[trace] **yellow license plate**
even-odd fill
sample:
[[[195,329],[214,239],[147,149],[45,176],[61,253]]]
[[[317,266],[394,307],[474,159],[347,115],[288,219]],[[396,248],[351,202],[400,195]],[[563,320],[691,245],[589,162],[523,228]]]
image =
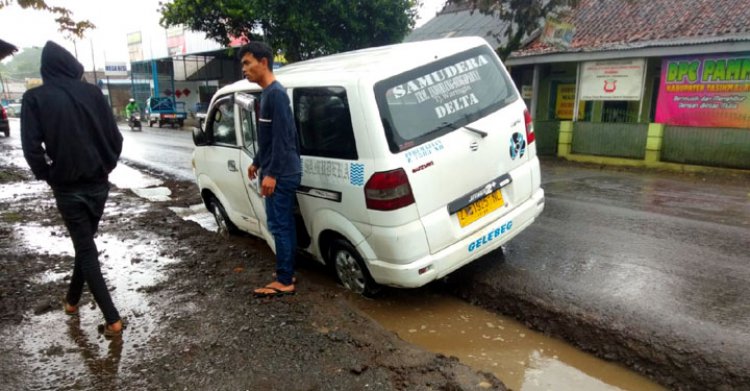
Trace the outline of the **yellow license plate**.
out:
[[[468,206],[457,212],[457,216],[461,227],[464,227],[472,223],[493,211],[503,206],[504,202],[501,190],[498,189],[484,198],[476,201]]]

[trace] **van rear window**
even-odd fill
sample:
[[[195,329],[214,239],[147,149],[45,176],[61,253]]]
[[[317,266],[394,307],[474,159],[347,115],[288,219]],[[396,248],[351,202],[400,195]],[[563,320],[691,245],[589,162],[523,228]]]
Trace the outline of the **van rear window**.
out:
[[[429,141],[477,120],[515,101],[518,97],[495,54],[485,45],[445,58],[376,83],[374,89],[379,110],[391,151],[395,153],[405,150]]]

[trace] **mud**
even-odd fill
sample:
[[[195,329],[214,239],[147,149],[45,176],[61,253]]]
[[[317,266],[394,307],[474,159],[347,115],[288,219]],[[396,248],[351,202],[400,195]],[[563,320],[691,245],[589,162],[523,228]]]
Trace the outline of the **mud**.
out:
[[[113,188],[98,235],[100,258],[115,301],[128,324],[122,340],[105,340],[95,328],[103,320],[88,291],[83,295],[80,317],[66,317],[59,306],[72,270],[72,247],[46,184],[31,180],[29,171],[0,159],[0,357],[0,389],[75,390],[101,389],[326,390],[445,390],[506,389],[502,382],[491,374],[476,372],[453,357],[429,353],[405,342],[350,305],[342,288],[317,283],[307,276],[326,272],[311,261],[300,261],[296,296],[260,300],[251,296],[252,289],[270,282],[274,266],[273,255],[266,244],[249,236],[223,238],[177,216],[168,207],[188,207],[200,202],[195,184],[162,178],[171,192],[170,202],[150,202],[134,195],[132,191]],[[19,153],[3,142],[0,146],[0,157]]]

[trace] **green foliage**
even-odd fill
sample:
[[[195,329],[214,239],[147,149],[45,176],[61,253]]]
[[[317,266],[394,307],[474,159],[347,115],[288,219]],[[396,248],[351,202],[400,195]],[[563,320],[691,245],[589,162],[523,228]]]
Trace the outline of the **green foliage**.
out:
[[[67,34],[81,38],[82,38],[86,30],[96,28],[89,20],[77,21],[73,20],[71,11],[66,8],[57,6],[51,6],[46,3],[45,0],[15,0],[15,2],[21,7],[25,9],[30,8],[37,10],[47,11],[56,15],[55,21],[58,23],[60,31]],[[0,9],[1,9],[12,4],[13,0],[0,0]]]
[[[182,24],[193,30],[205,32],[207,36],[223,44],[229,43],[229,35],[242,36],[265,41],[275,48],[283,51],[287,60],[291,62],[343,51],[400,42],[413,26],[416,15],[416,0],[280,0],[272,1],[250,0],[226,0],[219,2],[211,0],[174,0],[169,3],[161,3],[162,23],[165,27]]]
[[[503,35],[508,38],[508,43],[503,47],[497,49],[499,56],[504,59],[513,51],[519,49],[524,38],[538,28],[543,26],[544,18],[548,16],[557,16],[576,6],[580,0],[448,0],[449,3],[464,4],[469,4],[474,8],[484,13],[497,15],[500,19],[510,22]]]
[[[41,55],[42,49],[38,47],[31,47],[22,49],[12,57],[10,61],[6,63],[0,63],[0,72],[6,79],[10,79],[22,81],[26,78],[40,78]]]

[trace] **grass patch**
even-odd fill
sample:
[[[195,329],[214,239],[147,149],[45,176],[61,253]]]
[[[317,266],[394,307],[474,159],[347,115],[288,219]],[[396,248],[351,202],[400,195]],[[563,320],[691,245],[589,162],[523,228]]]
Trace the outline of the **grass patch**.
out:
[[[21,181],[25,179],[25,176],[19,171],[6,168],[2,168],[0,171],[0,183],[5,183]]]
[[[7,211],[1,214],[2,218],[1,216],[3,222],[10,223],[15,223],[22,222],[23,220],[23,215],[17,212],[11,211]]]

